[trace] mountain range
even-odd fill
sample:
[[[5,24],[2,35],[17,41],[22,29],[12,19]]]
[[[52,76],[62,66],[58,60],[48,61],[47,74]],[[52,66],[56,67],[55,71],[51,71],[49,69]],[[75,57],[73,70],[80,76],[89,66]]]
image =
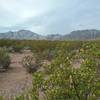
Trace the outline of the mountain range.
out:
[[[45,40],[43,39],[48,40],[85,40],[96,39],[100,39],[100,30],[92,29],[88,30],[82,30],[72,31],[71,33],[63,35],[57,34],[53,34],[45,36],[38,34],[28,30],[21,30],[13,32],[11,31],[3,33],[0,33],[0,39],[15,39],[24,40],[22,39],[29,40]]]

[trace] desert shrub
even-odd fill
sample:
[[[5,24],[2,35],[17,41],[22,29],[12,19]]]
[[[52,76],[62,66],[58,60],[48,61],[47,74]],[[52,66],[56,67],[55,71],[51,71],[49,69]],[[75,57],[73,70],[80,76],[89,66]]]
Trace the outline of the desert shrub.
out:
[[[45,74],[41,72],[37,72],[33,74],[33,91],[34,97],[38,97],[37,98],[33,100],[38,100],[39,96],[39,92],[41,91],[44,96],[45,96],[47,100],[99,100],[100,98],[100,73],[99,73],[100,71],[97,71],[100,69],[98,69],[100,65],[100,59],[99,62],[93,52],[95,52],[94,50],[95,44],[93,48],[91,48],[91,52],[87,50],[81,50],[85,52],[83,52],[79,51],[82,53],[76,52],[77,53],[67,54],[72,52],[66,52],[66,48],[64,48],[59,52],[57,56],[52,62],[50,66],[48,66],[49,70],[49,74],[47,73]],[[73,56],[77,55],[81,56],[79,55],[80,53],[83,57],[85,54],[84,61],[78,69],[72,67],[70,60],[75,58]],[[87,53],[88,51],[88,55]],[[92,55],[92,59],[91,57]],[[44,98],[43,100],[45,100]]]
[[[42,53],[45,58],[46,59],[51,61],[56,55],[56,51],[57,53],[56,49],[52,50],[48,50],[50,49],[46,50]]]
[[[7,69],[9,67],[10,63],[10,58],[8,54],[7,50],[3,49],[0,49],[0,67],[4,69]]]
[[[26,56],[25,58],[24,56],[23,62],[22,60],[23,65],[26,69],[27,72],[31,73],[36,72],[40,65],[40,64],[39,60],[37,60],[32,56]]]
[[[4,97],[0,96],[0,100],[3,100],[3,98]]]
[[[22,96],[15,97],[13,100],[24,100],[24,95],[20,95]]]
[[[50,61],[55,57],[56,53],[56,51],[54,50],[44,50],[43,52],[39,52],[35,53],[37,55],[35,56],[38,60],[39,57],[39,60],[46,60]]]
[[[23,45],[17,44],[11,47],[14,49],[11,49],[15,52],[21,52],[24,47],[22,46]]]
[[[9,47],[7,48],[8,52],[12,53],[13,51],[14,53],[13,47]]]

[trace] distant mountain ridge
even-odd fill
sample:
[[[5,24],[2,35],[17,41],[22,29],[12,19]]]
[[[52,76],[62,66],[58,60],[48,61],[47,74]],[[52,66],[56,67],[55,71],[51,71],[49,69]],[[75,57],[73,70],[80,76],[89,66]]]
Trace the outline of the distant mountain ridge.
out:
[[[45,40],[43,39],[48,40],[83,40],[98,39],[99,38],[100,40],[100,30],[90,29],[92,30],[81,30],[73,31],[69,34],[62,35],[58,34],[53,34],[45,36],[38,34],[28,30],[21,30],[13,32],[11,31],[3,33],[0,33],[0,39],[15,39],[24,40],[22,39],[29,40]]]
[[[87,40],[96,39],[100,38],[100,30],[90,29],[92,30],[81,30],[73,31],[69,34],[63,36],[62,39],[68,39],[81,40]]]
[[[40,39],[44,39],[44,37],[36,33],[32,32],[28,30],[21,30],[13,32],[11,31],[3,33],[0,33],[0,39],[22,39],[20,40],[25,39],[30,39],[28,40],[36,39],[36,40]]]

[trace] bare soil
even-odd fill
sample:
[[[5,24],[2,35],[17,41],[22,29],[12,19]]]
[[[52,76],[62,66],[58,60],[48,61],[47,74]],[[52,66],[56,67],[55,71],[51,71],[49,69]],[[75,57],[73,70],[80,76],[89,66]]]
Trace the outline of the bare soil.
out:
[[[23,53],[12,53],[10,54],[11,62],[10,69],[6,72],[4,72],[0,73],[0,95],[3,95],[6,99],[4,100],[11,100],[12,97],[17,96],[25,92],[31,88],[32,88],[32,76],[26,72],[25,68],[23,67],[21,61],[22,63],[22,60],[25,56],[32,55],[32,53],[28,51],[24,51]]]

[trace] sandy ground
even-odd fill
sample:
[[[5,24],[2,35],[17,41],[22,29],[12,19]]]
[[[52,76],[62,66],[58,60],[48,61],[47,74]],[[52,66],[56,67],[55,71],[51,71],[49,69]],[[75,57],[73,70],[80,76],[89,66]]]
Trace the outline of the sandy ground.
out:
[[[19,94],[23,93],[32,87],[32,76],[26,72],[25,68],[22,66],[21,62],[24,57],[29,55],[33,55],[29,52],[26,52],[22,53],[16,53],[10,54],[11,59],[11,63],[10,68],[7,72],[0,73],[0,95],[2,95],[6,97],[6,100],[11,100],[12,97],[17,95],[21,95]]]

